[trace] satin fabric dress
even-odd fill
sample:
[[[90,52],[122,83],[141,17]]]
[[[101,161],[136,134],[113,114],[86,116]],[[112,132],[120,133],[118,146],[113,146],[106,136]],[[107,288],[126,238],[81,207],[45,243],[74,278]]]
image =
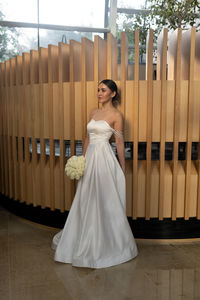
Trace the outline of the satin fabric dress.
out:
[[[54,236],[52,243],[52,247],[55,251],[54,259],[59,262],[70,263],[74,266],[93,268],[103,268],[119,264],[127,261],[137,256],[137,247],[126,216],[126,200],[125,177],[123,172],[109,142],[109,140],[113,133],[118,133],[104,120],[95,121],[93,118],[87,126],[90,141],[86,153],[86,165],[83,177],[79,180],[75,196],[67,219],[64,228]]]

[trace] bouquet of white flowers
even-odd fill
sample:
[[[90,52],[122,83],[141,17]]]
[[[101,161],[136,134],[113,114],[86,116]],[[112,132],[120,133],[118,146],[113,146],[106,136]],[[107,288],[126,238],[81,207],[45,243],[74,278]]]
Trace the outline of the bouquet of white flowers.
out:
[[[86,160],[84,156],[75,156],[75,155],[68,159],[68,160],[65,166],[65,171],[66,175],[70,177],[70,179],[75,179],[79,180],[82,175],[83,177],[85,166],[85,162]]]

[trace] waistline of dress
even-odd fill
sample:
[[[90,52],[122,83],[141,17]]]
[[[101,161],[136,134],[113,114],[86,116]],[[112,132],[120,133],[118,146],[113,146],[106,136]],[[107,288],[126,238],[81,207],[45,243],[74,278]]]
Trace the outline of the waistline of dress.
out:
[[[89,144],[94,144],[105,143],[109,143],[109,140],[105,138],[93,138],[91,139],[90,137],[90,141]]]

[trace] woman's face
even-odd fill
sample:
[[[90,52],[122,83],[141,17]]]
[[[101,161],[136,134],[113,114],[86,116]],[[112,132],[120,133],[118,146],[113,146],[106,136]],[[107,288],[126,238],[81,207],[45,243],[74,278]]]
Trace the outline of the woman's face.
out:
[[[116,92],[112,92],[105,84],[101,83],[100,85],[99,83],[98,90],[98,99],[99,103],[103,103],[102,104],[113,100],[111,99],[115,96]]]

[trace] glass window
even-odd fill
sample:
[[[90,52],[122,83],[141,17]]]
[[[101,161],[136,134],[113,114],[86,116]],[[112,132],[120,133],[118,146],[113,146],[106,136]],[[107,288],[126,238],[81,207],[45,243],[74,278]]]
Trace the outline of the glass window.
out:
[[[146,0],[133,0],[135,1],[131,0],[118,0],[117,2],[117,6],[120,8],[129,8],[140,9],[144,7],[145,5]]]
[[[29,52],[31,48],[32,49],[37,49],[38,44],[37,39],[37,29],[20,28],[0,27],[0,35],[1,39],[0,50],[0,61],[2,62],[16,55],[21,55],[23,51],[24,52]]]
[[[82,37],[85,37],[91,40],[94,40],[94,35],[98,35],[97,34],[103,38],[103,34],[98,33],[84,32],[77,32],[63,31],[49,30],[41,29],[39,30],[40,42],[40,46],[43,47],[48,47],[49,44],[53,44],[56,45],[60,42],[70,43],[70,40],[75,40],[79,42],[81,42]]]
[[[71,1],[61,0],[54,1],[44,0],[40,0],[40,23],[49,24],[53,24],[71,26],[76,26],[95,27],[104,28],[104,17],[105,1],[83,0],[85,1],[75,0]]]
[[[6,20],[20,22],[27,22],[36,23],[37,21],[37,0],[0,0],[0,9],[4,16],[3,19]]]

